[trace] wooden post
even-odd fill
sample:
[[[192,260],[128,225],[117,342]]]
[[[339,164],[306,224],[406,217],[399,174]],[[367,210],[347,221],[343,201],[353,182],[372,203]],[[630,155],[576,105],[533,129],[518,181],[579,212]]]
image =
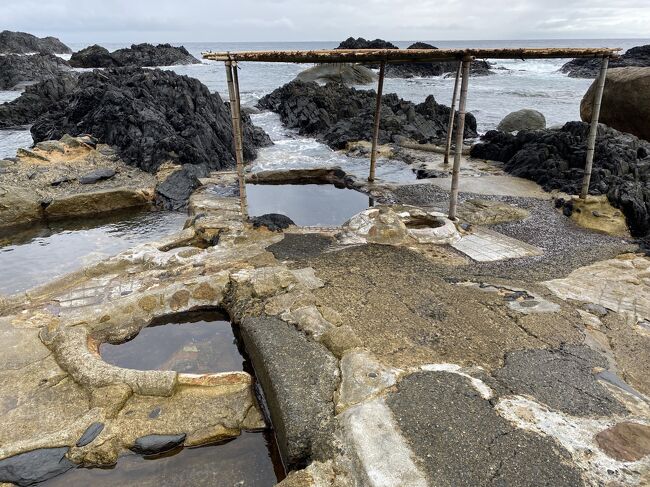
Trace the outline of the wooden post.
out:
[[[233,131],[233,136],[235,143],[235,148],[236,166],[238,178],[240,195],[240,206],[241,212],[244,218],[248,218],[247,202],[245,180],[244,170],[243,149],[242,134],[240,112],[239,90],[237,68],[236,62],[230,61],[225,61],[226,71],[226,75],[228,86],[231,116]]]
[[[459,105],[459,111],[456,130],[456,141],[450,197],[449,212],[449,218],[456,221],[456,212],[458,195],[459,175],[463,146],[467,91],[468,91],[469,72],[471,60],[466,57],[462,62],[462,78]]]
[[[377,150],[380,120],[381,103],[385,70],[385,61],[381,61],[380,66],[379,76],[376,100],[376,106],[374,120],[373,134],[371,151],[370,168],[368,180],[370,182],[374,181],[375,177],[375,170],[377,155]]]
[[[448,130],[445,153],[444,158],[444,163],[446,166],[449,162],[449,158],[451,149],[451,145],[453,130],[455,114],[455,107],[459,84],[461,75],[462,61],[459,61],[455,79],[454,87],[452,96],[451,107]]]
[[[609,57],[606,56],[602,58],[600,73],[596,83],[593,100],[590,129],[587,141],[587,150],[583,181],[580,196],[581,199],[586,199],[589,191],[594,155],[599,116],[609,60]]]

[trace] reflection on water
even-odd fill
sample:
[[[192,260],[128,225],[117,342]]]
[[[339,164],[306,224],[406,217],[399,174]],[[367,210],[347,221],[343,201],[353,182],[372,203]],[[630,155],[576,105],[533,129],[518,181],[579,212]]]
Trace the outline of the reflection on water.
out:
[[[355,190],[338,188],[328,184],[319,185],[315,184],[291,184],[275,185],[249,184],[246,186],[250,216],[258,216],[269,213],[279,213],[287,216],[299,226],[339,226],[355,214],[368,208],[369,204],[369,197]]]
[[[65,474],[40,484],[49,487],[108,487],[121,486],[154,487],[179,487],[183,486],[202,487],[260,487],[273,486],[284,477],[281,466],[275,463],[271,453],[274,447],[272,437],[261,432],[256,433],[244,433],[239,437],[226,443],[196,448],[186,448],[161,457],[152,459],[133,454],[121,457],[115,467],[107,469],[90,469],[80,468],[69,471]]]
[[[25,230],[0,233],[0,294],[13,294],[47,282],[54,278],[77,269],[85,265],[116,254],[137,244],[154,240],[173,233],[181,229],[186,219],[185,213],[169,212],[114,212],[113,213],[88,219],[77,219],[34,226]]]
[[[238,350],[230,321],[222,314],[216,311],[197,311],[167,316],[153,322],[130,341],[118,345],[102,344],[99,352],[105,361],[121,367],[140,370],[172,370],[185,373],[202,373],[236,371],[243,370],[243,359]]]

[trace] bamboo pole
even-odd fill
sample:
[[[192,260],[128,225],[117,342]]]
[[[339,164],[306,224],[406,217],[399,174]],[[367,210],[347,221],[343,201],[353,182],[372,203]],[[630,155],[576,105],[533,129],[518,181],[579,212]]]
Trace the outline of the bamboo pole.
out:
[[[368,181],[373,182],[375,178],[375,174],[377,154],[378,137],[379,133],[381,105],[385,68],[385,61],[382,61],[380,65],[375,111],[373,132],[371,153],[370,166]]]
[[[461,73],[462,65],[462,60],[458,64],[455,80],[453,92],[452,96],[451,107],[446,145],[444,159],[444,163],[446,166],[449,162],[449,157],[450,153],[454,122],[455,114],[455,107]]]
[[[456,131],[456,143],[453,168],[452,173],[452,178],[449,209],[449,219],[456,220],[456,213],[458,194],[459,176],[462,154],[466,109],[466,101],[468,88],[469,72],[471,61],[466,58],[462,62],[462,78],[459,103],[459,110]]]
[[[606,55],[602,59],[600,72],[596,84],[596,88],[593,95],[593,103],[591,116],[590,129],[587,142],[587,148],[586,161],[582,186],[580,196],[581,199],[586,199],[588,194],[592,171],[599,116],[606,77],[609,59]]]
[[[233,131],[233,136],[235,143],[235,150],[236,166],[239,185],[240,199],[240,206],[241,212],[244,218],[248,219],[247,201],[244,171],[243,150],[240,112],[239,91],[237,69],[236,62],[226,60],[225,64],[230,104],[231,116]]]

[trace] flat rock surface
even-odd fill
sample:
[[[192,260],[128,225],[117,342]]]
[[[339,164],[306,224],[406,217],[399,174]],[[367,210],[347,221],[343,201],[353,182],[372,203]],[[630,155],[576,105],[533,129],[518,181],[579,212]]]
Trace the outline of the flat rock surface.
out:
[[[20,486],[27,486],[44,481],[55,476],[63,473],[77,466],[65,457],[68,450],[67,446],[61,448],[49,448],[36,450],[0,460],[0,482],[10,482]]]

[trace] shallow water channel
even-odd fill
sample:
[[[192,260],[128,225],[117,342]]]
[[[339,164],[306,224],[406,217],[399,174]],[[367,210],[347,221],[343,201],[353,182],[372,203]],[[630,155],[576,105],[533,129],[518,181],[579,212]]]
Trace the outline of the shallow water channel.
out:
[[[258,216],[269,213],[278,213],[289,217],[298,226],[338,226],[342,224],[355,214],[368,208],[371,204],[370,198],[366,195],[355,190],[344,188],[338,188],[330,184],[247,184],[246,188],[250,216]]]
[[[10,295],[45,283],[59,276],[76,270],[86,265],[118,253],[140,243],[152,241],[181,230],[187,217],[185,213],[173,212],[128,211],[130,212],[117,212],[85,219],[75,219],[36,225],[23,230],[0,233],[0,294]]]

